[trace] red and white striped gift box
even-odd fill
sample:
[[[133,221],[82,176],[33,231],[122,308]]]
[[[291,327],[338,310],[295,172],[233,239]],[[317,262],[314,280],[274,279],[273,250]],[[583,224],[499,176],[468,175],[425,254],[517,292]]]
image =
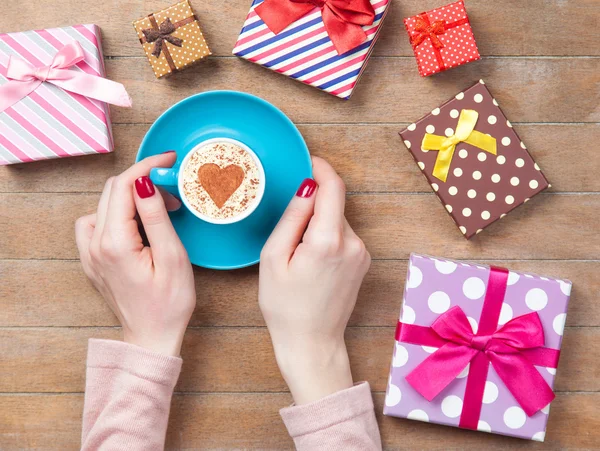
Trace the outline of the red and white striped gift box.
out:
[[[109,109],[106,103],[64,90],[50,83],[43,83],[36,90],[0,114],[0,165],[12,164],[46,159],[111,152],[113,148]],[[79,42],[85,53],[85,59],[71,69],[96,76],[105,77],[105,71],[101,43],[100,29],[95,25],[75,25],[77,26],[41,30],[0,34],[0,86],[8,82],[6,75],[9,57],[17,57],[37,67],[49,65],[58,51],[73,40]]]
[[[368,37],[364,43],[341,55],[337,53],[323,25],[322,14],[318,7],[277,34],[273,33],[256,13],[255,9],[264,0],[254,0],[234,49],[233,54],[341,98],[349,99],[366,65],[386,14],[392,0],[370,0],[375,12],[375,19],[372,25],[362,27]]]

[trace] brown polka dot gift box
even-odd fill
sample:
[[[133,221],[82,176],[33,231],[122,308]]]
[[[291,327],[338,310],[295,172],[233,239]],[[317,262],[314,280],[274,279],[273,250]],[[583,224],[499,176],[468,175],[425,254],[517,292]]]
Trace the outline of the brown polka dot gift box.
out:
[[[401,137],[430,185],[464,236],[470,238],[538,193],[550,186],[547,180],[493,97],[484,82],[480,81],[400,132]]]
[[[211,54],[196,17],[188,0],[184,0],[172,6],[133,22],[134,27],[157,79],[181,70],[203,59]]]
[[[463,0],[404,19],[404,23],[417,61],[419,73],[423,76],[428,76],[464,64],[481,59],[480,57]]]

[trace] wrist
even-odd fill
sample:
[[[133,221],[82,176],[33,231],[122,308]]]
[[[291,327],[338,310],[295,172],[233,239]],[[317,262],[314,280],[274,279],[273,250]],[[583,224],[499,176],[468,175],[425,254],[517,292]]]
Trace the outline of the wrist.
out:
[[[123,330],[123,341],[127,343],[142,347],[151,351],[164,355],[177,357],[180,356],[184,332],[179,332],[159,334],[153,333],[137,333],[124,329]]]
[[[340,340],[323,341],[277,342],[273,342],[278,365],[283,376],[297,405],[307,404],[339,391],[352,387],[353,382],[348,355],[344,341]]]

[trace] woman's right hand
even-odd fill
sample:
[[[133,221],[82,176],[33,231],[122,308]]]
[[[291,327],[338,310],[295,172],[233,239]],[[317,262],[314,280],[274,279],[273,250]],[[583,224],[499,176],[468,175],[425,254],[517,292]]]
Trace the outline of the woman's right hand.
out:
[[[314,179],[305,180],[285,212],[262,251],[259,284],[259,304],[271,336],[278,365],[297,404],[305,404],[354,385],[344,340],[344,331],[355,304],[362,281],[370,265],[370,256],[361,240],[350,227],[345,217],[345,188],[341,179],[331,166],[322,159],[313,157]]]

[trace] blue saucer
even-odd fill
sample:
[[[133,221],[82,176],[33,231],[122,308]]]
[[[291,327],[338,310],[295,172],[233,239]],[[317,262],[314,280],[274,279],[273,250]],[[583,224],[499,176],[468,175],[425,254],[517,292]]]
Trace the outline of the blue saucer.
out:
[[[257,154],[265,170],[266,182],[264,197],[258,208],[246,219],[230,225],[217,225],[204,222],[193,215],[184,207],[170,214],[174,226],[187,251],[192,264],[208,268],[226,270],[245,267],[258,263],[261,250],[269,236],[303,179],[312,176],[312,165],[307,147],[297,128],[283,112],[264,100],[246,93],[231,91],[213,91],[195,95],[181,101],[164,112],[150,128],[141,144],[136,161],[170,150],[176,150],[179,160],[197,144],[210,138],[227,137],[243,142]]]

